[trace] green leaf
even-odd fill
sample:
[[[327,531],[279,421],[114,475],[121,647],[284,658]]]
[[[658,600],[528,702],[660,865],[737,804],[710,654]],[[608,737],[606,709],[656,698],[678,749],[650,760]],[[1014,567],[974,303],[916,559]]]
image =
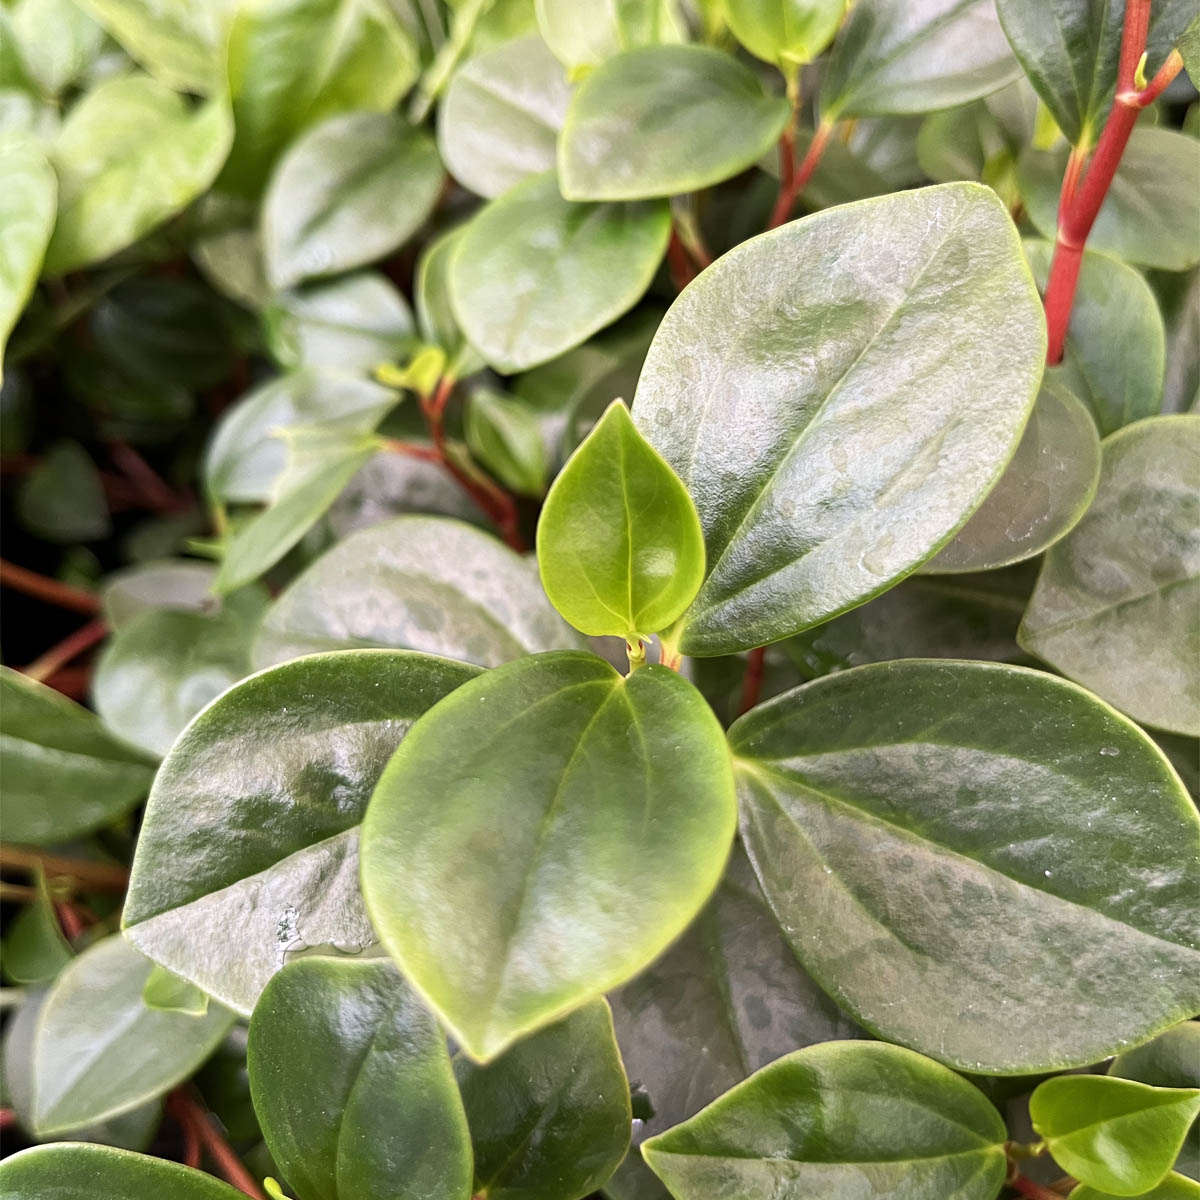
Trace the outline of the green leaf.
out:
[[[27,1149],[0,1162],[0,1183],[8,1200],[44,1200],[51,1194],[58,1200],[128,1200],[132,1197],[156,1196],[178,1200],[236,1200],[244,1194],[209,1174],[159,1158],[96,1145],[64,1143]]]
[[[1102,434],[1109,434],[1130,422],[1157,414],[1162,407],[1165,352],[1164,322],[1153,292],[1139,272],[1106,255],[1089,250],[1084,253],[1066,338],[1064,375],[1072,390],[1089,404]],[[1053,248],[1049,242],[1026,241],[1024,248],[1036,281],[1043,291],[1048,278]]]
[[[50,153],[59,181],[57,222],[45,256],[45,273],[56,277],[106,258],[132,244],[178,212],[210,186],[228,155],[234,131],[227,101],[220,96],[193,109],[182,98],[148,76],[125,75],[101,83],[72,108]]]
[[[143,1003],[150,1009],[182,1013],[194,1016],[203,1016],[208,1012],[209,994],[164,968],[155,964],[147,977],[142,994]]]
[[[254,1105],[273,1158],[300,1200],[351,1200],[384,1196],[401,1200],[467,1200],[471,1190],[471,1153],[467,1124],[443,1036],[435,1021],[389,962],[311,959],[294,962],[271,978],[253,1011],[247,1059]]]
[[[307,131],[293,143],[276,167],[266,194],[262,216],[262,234],[268,279],[275,288],[288,288],[308,278],[337,274],[383,257],[407,242],[429,217],[441,191],[444,176],[432,138],[394,114],[361,112],[336,116]]]
[[[1177,46],[1184,61],[1185,68],[1189,76],[1194,78],[1200,75],[1200,14],[1197,14],[1177,40]]]
[[[151,1009],[144,1005],[141,995],[154,966],[117,934],[93,944],[58,975],[41,1013],[34,1044],[33,1073],[33,1125],[38,1137],[45,1138],[127,1112],[159,1096],[192,1074],[230,1029],[235,1014],[214,1003],[203,1017]]]
[[[305,571],[280,595],[264,620],[251,657],[258,668],[313,652],[371,646],[416,650],[491,667],[536,651],[574,648],[579,642],[557,615],[543,593],[532,562],[516,554],[491,535],[457,520],[408,515],[362,530],[340,542]]]
[[[1200,1112],[1200,1089],[1160,1088],[1112,1076],[1080,1075],[1056,1077],[1042,1082],[1033,1092],[1028,1106],[1034,1131],[1043,1139],[1058,1165],[1081,1182],[1118,1195],[1137,1196],[1157,1186],[1169,1172],[1192,1124]]]
[[[825,1200],[848,1200],[865,1195],[953,1196],[962,1200],[994,1200],[1006,1176],[1005,1126],[998,1113],[976,1088],[937,1063],[899,1047],[859,1041],[818,1045],[792,1053],[757,1072],[690,1120],[643,1144],[645,1159],[679,1200],[705,1200],[716,1195],[773,1195],[783,1200],[818,1195]]]
[[[651,46],[628,51],[604,63],[579,86],[568,108],[558,147],[558,171],[563,197],[579,201],[643,200],[700,190],[725,180],[748,168],[777,141],[790,115],[785,99],[768,94],[754,72],[724,52],[696,45]]]
[[[1125,5],[1108,0],[995,0],[1000,20],[1016,55],[1037,92],[1070,143],[1093,145],[1114,96]],[[1195,9],[1190,0],[1156,0],[1150,9],[1150,24],[1146,43],[1148,79],[1159,68]]]
[[[1169,1173],[1159,1185],[1141,1196],[1138,1200],[1200,1200],[1200,1184],[1189,1178],[1177,1173]],[[1082,1185],[1072,1190],[1070,1194],[1074,1200],[1117,1200],[1112,1193],[1103,1192],[1087,1185]]]
[[[454,380],[474,373],[483,367],[483,361],[465,339],[453,310],[450,291],[450,273],[452,260],[464,230],[459,227],[437,238],[426,247],[418,261],[414,286],[417,323],[422,339],[444,350],[447,361],[443,373]]]
[[[1181,1088],[1200,1088],[1200,1021],[1184,1021],[1161,1034],[1156,1038],[1140,1046],[1117,1055],[1109,1065],[1107,1073],[1112,1076],[1139,1081],[1158,1087]]]
[[[90,456],[77,441],[61,441],[52,445],[21,484],[17,500],[17,510],[24,525],[39,537],[51,542],[67,544],[106,538],[112,531],[107,502],[100,476]]]
[[[91,688],[95,709],[112,733],[155,756],[165,755],[191,718],[226,689],[250,673],[250,646],[268,597],[256,588],[242,605],[228,605],[213,614],[162,609],[142,613],[112,637],[99,660]]]
[[[563,617],[585,634],[623,636],[631,645],[670,626],[692,601],[704,577],[704,545],[699,520],[690,496],[668,465],[636,429],[623,402],[616,399],[555,480],[545,501],[537,531],[538,564],[545,591]]]
[[[229,82],[237,134],[220,184],[226,190],[255,195],[265,183],[278,156],[300,131],[335,114],[351,111],[389,112],[416,79],[418,68],[416,50],[386,0],[254,0],[237,8],[229,38]]]
[[[561,197],[552,172],[520,183],[483,209],[464,230],[450,265],[451,298],[455,315],[468,340],[492,366],[504,373],[513,373],[547,361],[577,345],[633,307],[649,287],[665,252],[670,230],[670,214],[666,203],[598,205],[572,204]]]
[[[189,612],[201,612],[213,609],[217,605],[210,589],[216,568],[211,564],[191,559],[163,559],[134,565],[117,570],[104,579],[101,592],[104,617],[115,632],[121,631],[141,614],[160,609]]]
[[[359,272],[327,282],[314,283],[278,297],[264,315],[268,345],[276,361],[287,370],[309,367],[340,369],[351,371],[372,371],[381,364],[406,356],[413,343],[413,317],[406,300],[385,277],[369,272]]]
[[[554,53],[568,68],[571,79],[584,77],[590,69],[620,51],[642,46],[687,41],[687,25],[677,10],[676,0],[616,0],[612,2],[596,3],[592,0],[535,0],[538,24],[543,37]]]
[[[560,652],[524,658],[472,680],[419,723],[380,778],[364,821],[362,877],[365,901],[381,940],[472,1058],[487,1062],[516,1041],[638,973],[682,931],[719,881],[733,832],[734,806],[728,759],[712,712],[692,686],[666,667],[646,667],[625,678],[592,654]],[[636,893],[640,920],[631,925],[627,900]]]
[[[50,896],[44,871],[38,867],[34,879],[35,895],[12,920],[0,946],[4,977],[14,984],[27,985],[46,982],[54,978],[73,956],[71,945],[64,936]]]
[[[1100,483],[1092,506],[1072,532],[1050,550],[1018,635],[1023,647],[1139,721],[1181,734],[1200,735],[1200,685],[1193,667],[1200,650],[1200,631],[1194,619],[1200,592],[1197,521],[1200,510],[1200,415],[1156,417],[1126,426],[1103,441]]]
[[[631,1119],[629,1088],[607,1005],[600,999],[581,1008],[564,1019],[520,1041],[495,1061],[483,1067],[460,1055],[455,1062],[455,1070],[470,1128],[474,1154],[474,1192],[496,1200],[578,1200],[604,1186],[629,1146]]]
[[[687,1118],[759,1068],[800,1046],[859,1035],[852,1021],[843,1016],[802,969],[773,921],[744,853],[736,847],[725,877],[713,898],[680,939],[664,955],[612,997],[614,1023],[626,1069],[636,1084],[640,1104],[634,1141],[663,1132]],[[615,1200],[645,1200],[665,1194],[636,1151],[631,1153],[604,1190]]]
[[[364,429],[373,427],[397,401],[395,393],[375,383],[341,371],[308,368],[282,376],[250,392],[222,416],[206,452],[203,471],[209,496],[232,504],[266,502],[276,490],[287,463],[287,446],[279,431],[339,420],[358,421]]]
[[[555,168],[557,137],[564,120],[571,91],[561,65],[540,37],[534,36],[508,42],[467,61],[452,77],[438,110],[438,148],[449,172],[465,187],[485,198],[495,198],[519,181]]]
[[[0,742],[4,759],[4,840],[39,845],[63,842],[100,827],[124,814],[146,795],[154,772],[143,756],[113,739],[93,714],[49,688],[29,680],[9,668],[0,668]]]
[[[1095,423],[1083,402],[1060,384],[1045,380],[1016,452],[998,482],[961,531],[922,569],[934,573],[988,570],[1034,557],[1063,537],[1083,516],[1096,491],[1100,467],[1100,444]]]
[[[986,95],[1013,81],[1020,73],[995,14],[994,0],[857,0],[831,51],[822,81],[818,104],[824,121],[881,114],[918,113],[953,107]]]
[[[0,365],[3,359],[5,344],[33,289],[54,224],[57,192],[56,177],[43,152],[32,144],[18,141],[0,147]]]
[[[758,58],[777,65],[788,73],[817,57],[829,44],[842,21],[847,7],[847,0],[725,0],[725,16],[734,35],[743,46]]]
[[[334,947],[345,953],[359,953],[377,941],[362,909],[357,880],[358,826],[368,798],[388,758],[418,715],[476,673],[475,668],[422,655],[358,650],[344,654],[314,656],[251,677],[224,694],[189,726],[160,768],[141,829],[124,914],[126,936],[148,956],[246,1015],[267,981],[292,954],[313,947]]]
[[[466,414],[465,433],[472,455],[506,486],[517,493],[538,496],[544,494],[549,468],[545,446],[535,414],[521,402],[489,389],[478,389],[471,394]]]
[[[104,39],[103,30],[72,0],[16,0],[9,8],[12,31],[16,38],[22,63],[35,86],[48,96],[56,96],[84,77],[100,55]]]
[[[172,88],[206,94],[223,86],[223,42],[231,15],[236,5],[235,0],[172,0],[167,4],[150,0],[74,0],[96,21],[135,59],[153,75]]]
[[[1090,249],[1105,252],[1134,265],[1178,271],[1200,264],[1200,141],[1176,130],[1139,126],[1134,129],[1088,239]],[[1019,161],[1019,181],[1029,217],[1043,237],[1054,239],[1061,181],[1066,162],[1066,147],[1051,151],[1026,150]]]
[[[682,651],[689,654],[725,654],[789,636],[866,601],[918,567],[952,537],[991,489],[1016,447],[1042,377],[1045,318],[1010,218],[991,188],[958,182],[864,201],[808,217],[752,239],[723,256],[685,290],[663,320],[644,365],[633,410],[638,425],[689,488],[704,527],[709,575],[683,620]]]
[[[1077,686],[1042,673],[995,664],[909,660],[868,666],[826,677],[757,707],[729,730],[742,799],[743,839],[772,909],[801,962],[836,1001],[872,1032],[966,1070],[990,1074],[1017,1074],[1091,1063],[1196,1011],[1200,981],[1192,900],[1200,875],[1194,850],[1200,819],[1165,757],[1138,728]]]

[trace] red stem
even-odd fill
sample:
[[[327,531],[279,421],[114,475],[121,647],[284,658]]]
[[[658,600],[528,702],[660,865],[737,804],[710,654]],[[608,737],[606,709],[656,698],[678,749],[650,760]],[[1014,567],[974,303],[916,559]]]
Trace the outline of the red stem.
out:
[[[107,622],[102,618],[97,618],[64,639],[22,670],[24,675],[38,682],[44,682],[60,669],[101,641],[109,632]]]
[[[9,1128],[16,1124],[16,1117],[15,1110],[8,1108],[2,1108],[0,1111],[0,1130]]]
[[[780,138],[781,168],[781,180],[779,193],[768,224],[768,229],[777,228],[788,220],[796,200],[811,179],[821,160],[833,129],[832,122],[823,121],[817,127],[802,159],[796,164],[795,157],[794,135],[789,127]]]
[[[1011,1188],[1031,1200],[1062,1200],[1061,1194],[1049,1188],[1034,1182],[1020,1175],[1016,1175],[1008,1181]]]
[[[81,935],[87,926],[76,907],[67,901],[57,901],[53,906],[61,928],[64,935],[69,941],[73,941]]]
[[[191,1096],[185,1088],[178,1088],[168,1096],[168,1108],[179,1123],[185,1138],[185,1155],[190,1130],[200,1145],[210,1156],[224,1178],[232,1185],[256,1200],[267,1200],[254,1178],[241,1162],[215,1125],[211,1114]]]
[[[747,656],[742,695],[738,712],[739,716],[747,712],[759,703],[765,668],[765,647],[758,647],[750,651]]]
[[[82,589],[67,585],[6,561],[0,559],[0,585],[46,601],[60,607],[87,614],[95,614],[101,610],[99,597]]]
[[[5,869],[33,873],[40,869],[50,878],[68,878],[82,891],[108,891],[123,892],[128,884],[129,870],[118,864],[75,859],[47,853],[35,849],[0,843],[0,869]]]
[[[166,513],[177,512],[190,507],[190,501],[174,492],[136,449],[124,441],[114,440],[108,443],[109,452],[115,464],[134,487],[150,509]]]
[[[694,265],[676,229],[672,226],[667,252],[668,268],[676,291],[682,291],[695,277],[697,273]]]

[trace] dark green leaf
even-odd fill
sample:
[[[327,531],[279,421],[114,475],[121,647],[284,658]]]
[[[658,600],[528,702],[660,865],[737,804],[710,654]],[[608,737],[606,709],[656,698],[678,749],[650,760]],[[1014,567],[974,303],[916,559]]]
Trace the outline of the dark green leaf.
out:
[[[38,536],[52,542],[67,544],[104,538],[112,531],[106,499],[99,474],[91,458],[78,442],[62,441],[52,446],[22,483],[18,496],[17,509],[23,523]]]
[[[636,974],[683,930],[720,879],[733,830],[733,797],[726,750],[719,740],[719,725],[697,690],[663,666],[644,667],[625,679],[604,661],[589,654],[560,652],[534,656],[492,670],[461,689],[418,724],[379,780],[364,822],[362,882],[368,909],[386,947],[473,1058],[489,1061],[514,1042]],[[636,893],[639,921],[631,924],[627,903]]]
[[[519,401],[487,389],[478,389],[471,394],[467,410],[465,429],[467,443],[474,457],[510,489],[521,494],[540,496],[545,490],[549,466],[541,431],[534,413]]]
[[[754,709],[730,729],[743,805],[743,839],[772,908],[801,961],[833,998],[871,1031],[969,1071],[1015,1075],[1091,1063],[1196,1011],[1200,986],[1192,894],[1200,884],[1199,817],[1166,759],[1139,729],[1077,686],[1038,672],[994,664],[909,660],[860,668],[816,681]]]
[[[53,979],[72,958],[71,946],[64,936],[47,887],[45,874],[39,867],[34,878],[35,895],[11,921],[0,948],[4,975],[12,983],[25,985],[43,983]]]

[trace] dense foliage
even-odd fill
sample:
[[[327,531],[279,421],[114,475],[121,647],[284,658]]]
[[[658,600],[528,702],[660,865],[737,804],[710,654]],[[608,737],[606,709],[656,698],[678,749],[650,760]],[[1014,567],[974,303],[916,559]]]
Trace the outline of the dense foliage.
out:
[[[1,1194],[8,1200],[582,1200],[962,1200],[1200,1198],[1200,823],[1194,801],[1200,716],[1200,113],[1200,16],[1187,0],[0,0],[0,323],[4,497],[2,725],[4,942]]]

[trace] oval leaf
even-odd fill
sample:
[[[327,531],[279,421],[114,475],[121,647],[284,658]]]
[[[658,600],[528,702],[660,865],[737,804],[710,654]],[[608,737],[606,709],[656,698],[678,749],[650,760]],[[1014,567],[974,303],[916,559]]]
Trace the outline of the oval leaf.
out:
[[[1141,1196],[1138,1200],[1200,1200],[1200,1184],[1192,1179],[1181,1174],[1172,1172],[1155,1188]],[[1104,1192],[1087,1185],[1081,1185],[1070,1192],[1074,1200],[1118,1200],[1112,1193]]]
[[[38,276],[54,224],[57,192],[56,176],[41,150],[28,143],[16,142],[0,148],[0,364],[8,336],[25,306]]]
[[[547,496],[537,530],[538,561],[543,585],[554,606],[573,625],[588,635],[625,637],[630,644],[668,627],[689,605],[704,578],[704,543],[694,504],[677,476],[636,429],[622,400],[613,403],[557,477]]]
[[[738,720],[728,735],[737,761],[746,847],[776,917],[801,961],[833,998],[871,1031],[969,1071],[1015,1075],[1093,1062],[1194,1012],[1200,997],[1200,956],[1192,898],[1200,882],[1200,818],[1166,759],[1139,729],[1080,688],[1039,672],[994,664],[905,660],[832,675],[770,701]]]
[[[436,1023],[392,965],[385,961],[353,961],[312,958],[291,963],[271,979],[255,1007],[250,1024],[247,1062],[255,1112],[274,1160],[300,1200],[352,1200],[384,1196],[398,1200],[466,1200],[471,1191],[471,1153],[467,1124],[443,1036]]]
[[[679,1200],[709,1200],[714,1196],[770,1196],[779,1200],[854,1200],[862,1196],[953,1196],[958,1200],[994,1200],[1006,1176],[1005,1126],[995,1109],[974,1086],[935,1062],[895,1046],[850,1042],[815,1046],[790,1054],[757,1072],[688,1121],[644,1143],[642,1154]]]
[[[362,878],[368,909],[385,945],[474,1059],[489,1061],[515,1041],[630,977],[655,957],[689,922],[721,876],[734,825],[731,774],[715,717],[692,685],[664,667],[647,667],[624,679],[606,662],[589,654],[562,652],[535,656],[495,669],[465,687],[418,725],[379,781],[364,826]],[[631,926],[625,901],[636,893],[643,920]]]
[[[778,139],[789,117],[789,106],[782,97],[769,95],[754,73],[725,52],[694,45],[663,45],[631,50],[604,63],[581,84],[569,106],[558,145],[558,171],[563,195],[570,200],[586,201],[651,199],[699,190],[728,179],[753,165]]]
[[[1200,650],[1200,630],[1194,618],[1200,598],[1200,415],[1178,415],[1135,422],[1104,440],[1100,481],[1094,502],[1078,525],[1049,552],[1018,634],[1023,647],[1142,722],[1193,737],[1200,734],[1200,682],[1194,669]]]
[[[786,71],[794,71],[797,66],[811,61],[829,44],[842,21],[847,7],[846,0],[725,0],[725,16],[734,35],[743,46],[760,59],[776,64]]]
[[[143,953],[247,1015],[268,979],[293,953],[320,945],[355,954],[376,942],[357,893],[357,830],[368,798],[387,760],[419,714],[476,673],[476,668],[422,655],[383,651],[359,651],[315,656],[255,675],[226,693],[195,720],[163,762],[150,797],[137,848],[123,919],[128,937]]]
[[[1009,216],[991,189],[961,182],[864,201],[805,218],[742,244],[705,271],[676,301],[661,324],[644,365],[633,411],[639,426],[682,479],[696,503],[705,534],[709,575],[684,620],[682,650],[691,654],[724,654],[788,636],[865,601],[916,568],[949,539],[986,495],[1016,447],[1044,368],[1044,316]]]

